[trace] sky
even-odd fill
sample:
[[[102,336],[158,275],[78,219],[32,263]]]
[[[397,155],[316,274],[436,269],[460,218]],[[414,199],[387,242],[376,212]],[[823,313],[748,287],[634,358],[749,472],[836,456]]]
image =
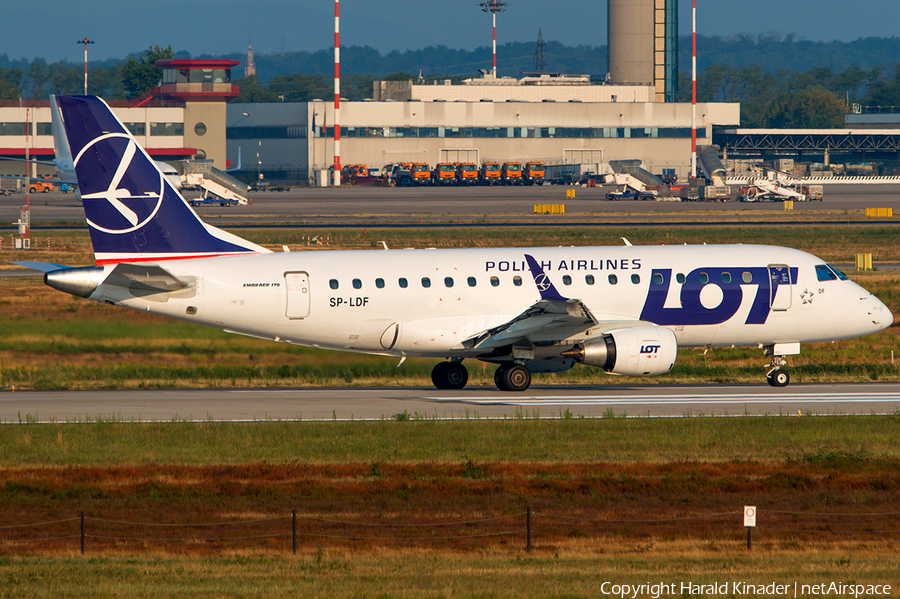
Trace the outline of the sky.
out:
[[[119,0],[35,0],[8,2],[0,11],[6,26],[0,42],[0,53],[12,59],[83,62],[83,45],[75,43],[86,36],[96,42],[88,47],[89,60],[125,57],[156,45],[198,56],[245,52],[249,42],[257,55],[285,51],[312,51],[334,47],[334,2],[330,0]],[[816,41],[850,41],[863,37],[892,37],[898,35],[900,0],[698,0],[698,32],[705,35],[755,34],[778,32]],[[438,45],[467,50],[491,44],[491,15],[481,12],[478,0],[342,0],[341,5],[341,45],[370,46],[383,54]],[[595,46],[606,44],[607,2],[595,0],[569,0],[558,4],[551,0],[507,0],[509,7],[497,16],[498,42],[535,42],[540,28],[544,41]],[[679,0],[680,33],[690,34],[692,0]]]

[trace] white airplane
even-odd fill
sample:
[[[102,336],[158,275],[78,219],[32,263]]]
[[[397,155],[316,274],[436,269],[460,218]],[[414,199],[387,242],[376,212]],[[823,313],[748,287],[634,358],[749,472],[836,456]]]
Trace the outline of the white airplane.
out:
[[[74,268],[34,263],[26,264],[45,272],[45,284],[73,295],[278,342],[398,357],[419,356],[447,359],[434,366],[431,378],[438,389],[461,389],[468,381],[465,358],[497,364],[496,386],[503,391],[525,391],[533,373],[561,372],[579,363],[616,375],[644,376],[666,373],[673,367],[679,347],[759,346],[771,357],[767,377],[772,386],[788,385],[785,356],[799,353],[801,344],[851,338],[879,332],[892,324],[894,316],[882,302],[816,256],[784,247],[731,245],[387,250],[276,253],[202,222],[104,102],[93,96],[59,98],[96,257],[96,266]]]

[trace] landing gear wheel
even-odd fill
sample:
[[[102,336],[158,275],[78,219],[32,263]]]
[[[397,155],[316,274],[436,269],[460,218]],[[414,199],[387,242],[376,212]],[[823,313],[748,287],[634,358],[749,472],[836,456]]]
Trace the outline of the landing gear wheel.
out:
[[[434,366],[431,374],[431,378],[434,386],[438,389],[445,389],[444,383],[445,379],[446,381],[445,372],[450,363],[448,362],[440,362]]]
[[[504,383],[504,379],[506,367],[501,365],[497,369],[494,374],[494,381],[495,385],[499,390],[504,391],[508,391]]]
[[[770,386],[777,387],[786,387],[790,381],[790,375],[786,370],[780,369],[775,369],[767,375],[767,381]]]
[[[441,362],[434,367],[431,374],[432,382],[437,389],[460,389],[464,388],[468,380],[468,370],[459,362]]]
[[[449,362],[444,370],[444,379],[447,385],[446,388],[460,390],[466,386],[468,379],[468,370],[459,362]]]
[[[504,369],[501,381],[504,384],[502,390],[514,392],[523,392],[529,388],[531,381],[531,373],[527,368],[518,364],[516,364]]]

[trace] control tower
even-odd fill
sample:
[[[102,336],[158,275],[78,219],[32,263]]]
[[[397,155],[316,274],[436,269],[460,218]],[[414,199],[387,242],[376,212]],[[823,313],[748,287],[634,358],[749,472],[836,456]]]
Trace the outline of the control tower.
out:
[[[659,102],[675,102],[677,98],[678,13],[676,0],[608,0],[608,56],[610,83],[618,85],[654,86],[654,101]]]

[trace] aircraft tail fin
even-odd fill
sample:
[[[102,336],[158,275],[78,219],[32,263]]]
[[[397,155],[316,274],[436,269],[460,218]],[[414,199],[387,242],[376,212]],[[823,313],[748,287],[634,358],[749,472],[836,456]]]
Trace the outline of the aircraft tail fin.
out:
[[[141,262],[261,253],[268,253],[267,249],[204,223],[180,194],[167,180],[155,163],[103,100],[92,96],[65,96],[58,98],[69,146],[73,155],[76,174],[97,263]]]
[[[49,98],[50,102],[51,116],[51,130],[54,142],[54,151],[57,170],[61,178],[66,178],[62,175],[71,173],[73,167],[73,161],[71,152],[63,125],[61,115],[56,96],[51,94]]]

